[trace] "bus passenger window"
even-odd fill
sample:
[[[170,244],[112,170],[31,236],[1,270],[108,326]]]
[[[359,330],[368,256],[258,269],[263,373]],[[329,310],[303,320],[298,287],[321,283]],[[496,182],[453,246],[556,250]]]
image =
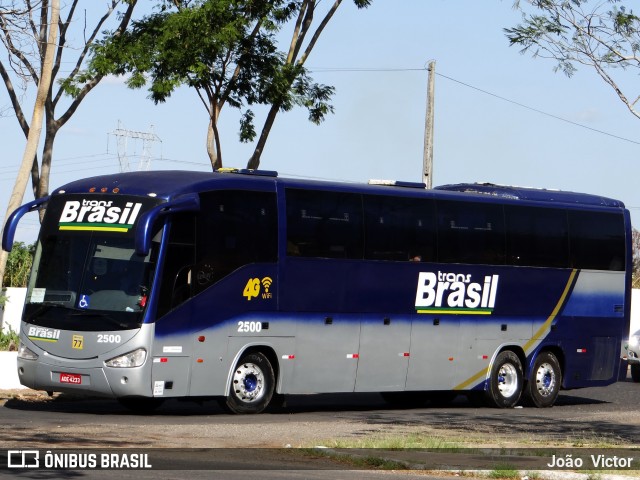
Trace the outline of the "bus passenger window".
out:
[[[358,194],[329,191],[315,191],[309,190],[287,189],[286,193],[287,203],[287,246],[288,255],[307,257],[357,259],[362,259],[362,244],[363,236],[362,213],[362,197]]]
[[[620,271],[624,271],[625,249],[625,240],[624,219],[622,214],[607,213],[586,211],[569,211],[570,252],[572,268]]]
[[[438,258],[440,262],[501,265],[505,263],[505,232],[502,206],[489,203],[481,203],[446,201],[437,201],[438,219]]]
[[[365,224],[365,258],[375,260],[425,262],[430,261],[435,261],[436,243],[435,204],[431,199],[396,197],[377,195],[365,195],[364,200]]]
[[[505,215],[507,231],[507,257],[509,265],[567,268],[568,264],[568,236],[566,211],[557,209],[507,205],[505,209]]]

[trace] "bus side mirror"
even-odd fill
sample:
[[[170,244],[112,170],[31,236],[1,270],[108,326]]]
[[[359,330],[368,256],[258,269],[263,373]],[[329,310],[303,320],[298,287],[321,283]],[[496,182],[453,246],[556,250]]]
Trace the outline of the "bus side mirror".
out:
[[[45,196],[27,203],[19,207],[10,214],[5,224],[2,240],[2,246],[3,250],[10,252],[14,243],[15,233],[18,224],[22,216],[27,213],[36,210],[49,200],[49,196]]]
[[[200,205],[199,196],[193,193],[181,196],[176,199],[160,204],[145,213],[141,216],[135,232],[135,249],[137,254],[141,256],[145,256],[149,253],[152,237],[153,227],[157,219],[163,216],[185,211],[200,211]]]

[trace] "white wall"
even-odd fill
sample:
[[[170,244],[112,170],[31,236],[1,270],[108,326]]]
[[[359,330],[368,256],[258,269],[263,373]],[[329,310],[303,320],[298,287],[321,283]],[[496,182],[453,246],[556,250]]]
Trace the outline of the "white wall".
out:
[[[630,331],[630,335],[634,333],[640,329],[640,289],[632,289],[631,314]]]
[[[2,374],[0,377],[0,390],[5,389],[14,389],[27,388],[20,384],[19,377],[17,371],[17,352],[4,352],[3,350],[0,354],[0,370]]]
[[[15,332],[19,332],[20,323],[27,290],[26,288],[7,287],[3,292],[7,297],[0,319],[0,326],[3,332],[7,333],[11,330]]]

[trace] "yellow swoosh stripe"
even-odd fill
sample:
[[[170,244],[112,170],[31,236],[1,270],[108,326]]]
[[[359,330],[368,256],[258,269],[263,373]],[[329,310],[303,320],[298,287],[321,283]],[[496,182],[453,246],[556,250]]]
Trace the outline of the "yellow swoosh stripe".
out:
[[[577,270],[573,268],[563,292],[551,314],[530,340],[524,345],[525,354],[528,354],[529,349],[546,333],[554,319],[555,319],[565,302],[567,296],[574,282]],[[481,378],[486,377],[489,367],[487,366],[465,381],[454,387],[454,390],[463,390]]]

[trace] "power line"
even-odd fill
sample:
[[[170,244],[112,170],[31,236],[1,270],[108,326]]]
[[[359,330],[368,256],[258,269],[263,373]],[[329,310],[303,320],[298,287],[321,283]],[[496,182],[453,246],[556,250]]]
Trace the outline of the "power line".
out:
[[[560,121],[604,135],[633,144],[640,145],[640,141],[634,140],[591,127],[544,111],[488,91],[441,73],[436,73],[436,75],[443,78],[479,92],[526,109],[554,119]],[[427,71],[427,68],[332,68],[320,68],[309,69],[313,72],[404,72]]]
[[[580,123],[569,120],[564,118],[518,102],[487,91],[448,76],[438,73],[435,74],[446,79],[457,83],[485,94],[513,104],[518,106],[566,123],[583,128],[587,129],[594,132],[631,143],[638,145],[640,145],[640,141],[636,141],[594,128],[588,126]]]

